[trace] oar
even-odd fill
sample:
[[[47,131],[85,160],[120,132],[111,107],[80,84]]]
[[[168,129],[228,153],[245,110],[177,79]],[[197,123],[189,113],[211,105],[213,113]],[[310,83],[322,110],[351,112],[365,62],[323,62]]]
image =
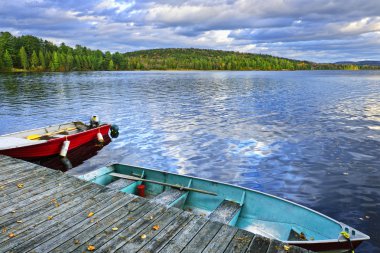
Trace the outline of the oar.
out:
[[[61,133],[65,131],[69,131],[77,129],[76,127],[71,127],[73,128],[67,128],[52,132],[41,135],[37,134],[33,134],[28,136],[27,137],[28,140],[32,140],[39,139],[39,138],[53,135]]]
[[[186,187],[183,186],[166,183],[161,182],[152,180],[145,179],[127,175],[122,174],[118,173],[110,173],[109,175],[117,177],[131,180],[138,181],[148,182],[162,185],[167,186],[169,186],[173,188],[178,188],[176,189],[191,191],[206,194],[217,196],[217,194],[213,192],[206,191],[198,189]]]

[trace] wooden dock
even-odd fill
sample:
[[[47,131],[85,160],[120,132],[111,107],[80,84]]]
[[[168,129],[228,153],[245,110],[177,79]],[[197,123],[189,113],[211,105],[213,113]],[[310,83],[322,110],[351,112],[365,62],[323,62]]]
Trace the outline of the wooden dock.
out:
[[[0,155],[0,226],[2,230],[0,237],[0,252],[87,252],[91,251],[102,252],[210,252],[255,252],[259,253],[272,252],[310,252],[297,247],[289,247],[276,240],[272,240],[249,232],[201,217],[174,207],[169,208],[164,205],[133,195],[124,193],[78,179],[69,175],[24,161]]]

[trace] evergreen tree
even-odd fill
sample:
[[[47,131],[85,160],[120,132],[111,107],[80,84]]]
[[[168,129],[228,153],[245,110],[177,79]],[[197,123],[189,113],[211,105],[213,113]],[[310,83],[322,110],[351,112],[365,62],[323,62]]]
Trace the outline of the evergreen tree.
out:
[[[72,54],[70,53],[68,53],[66,60],[67,66],[67,70],[69,71],[73,69],[74,65],[74,58]]]
[[[29,68],[28,57],[24,47],[21,47],[19,51],[19,55],[22,68],[25,70]]]
[[[6,71],[11,71],[13,67],[13,62],[11,56],[8,51],[9,50],[5,50],[5,52],[3,58],[3,69]]]
[[[45,57],[41,49],[39,52],[39,59],[40,65],[44,71],[46,68],[46,64]]]
[[[112,58],[109,62],[108,66],[108,70],[110,71],[114,70],[114,64]]]
[[[51,63],[51,71],[58,71],[60,66],[60,64],[59,57],[57,52],[55,52],[54,51],[53,56]]]
[[[36,53],[37,52],[33,50],[31,61],[31,67],[34,69],[38,67],[39,65],[39,61],[38,57]]]
[[[13,63],[14,62],[17,61],[17,50],[15,46],[15,40],[17,39],[8,32],[0,32],[0,55],[4,55],[6,50],[8,50],[8,52],[12,58]]]
[[[110,52],[108,50],[105,54],[103,64],[105,65],[101,68],[106,69],[108,69],[109,65],[109,63],[112,59],[112,56]]]

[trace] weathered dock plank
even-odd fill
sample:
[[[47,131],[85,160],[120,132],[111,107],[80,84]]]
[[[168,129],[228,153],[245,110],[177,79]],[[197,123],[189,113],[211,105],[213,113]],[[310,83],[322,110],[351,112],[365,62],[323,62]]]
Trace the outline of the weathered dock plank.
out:
[[[209,253],[224,252],[224,251],[228,246],[230,242],[234,236],[237,232],[238,229],[234,227],[223,225],[221,229],[219,231],[209,243],[205,249],[202,251],[205,253]]]
[[[79,187],[84,182],[80,182],[76,180],[67,180],[65,181],[60,181],[49,184],[49,186],[54,188],[37,188],[32,194],[28,193],[22,196],[18,196],[15,198],[11,199],[10,198],[8,202],[2,202],[0,205],[0,215],[13,211],[17,211],[17,209],[34,202],[34,201],[49,197],[50,196],[63,190],[68,187]],[[54,184],[58,182],[58,185]]]
[[[279,241],[271,240],[269,247],[267,251],[267,252],[271,252],[286,253],[287,251],[284,247]]]
[[[90,222],[100,216],[96,214],[105,208],[109,209],[120,205],[121,201],[124,201],[123,196],[116,195],[112,192],[105,192],[101,197],[94,201],[85,210],[72,209],[55,217],[53,216],[51,220],[46,216],[45,221],[14,238],[16,240],[9,240],[4,243],[0,244],[1,250],[10,250],[18,252],[25,252],[34,248],[45,241],[53,238],[73,226],[74,226],[84,220],[88,220]],[[94,213],[94,217],[87,218],[90,212]]]
[[[252,233],[248,232],[244,230],[238,230],[236,234],[235,234],[233,238],[224,252],[227,253],[232,253],[246,252],[248,247],[250,243],[253,239],[255,235]]]
[[[136,252],[140,249],[160,232],[159,230],[163,229],[175,219],[176,219],[179,214],[181,213],[179,209],[173,208],[171,208],[166,211],[162,216],[154,221],[151,226],[148,226],[139,233],[146,235],[146,239],[142,238],[139,234],[136,235],[124,244],[117,252]]]
[[[80,241],[78,249],[74,250],[77,252],[84,252],[87,248],[87,244],[94,246],[97,249],[104,245],[112,238],[117,236],[127,228],[130,227],[137,222],[141,223],[140,217],[143,217],[143,219],[150,219],[156,217],[162,210],[161,208],[157,208],[157,204],[148,202],[139,208],[133,211],[126,216],[122,219],[114,223],[103,231],[95,236],[89,239],[82,237],[82,235],[77,235],[79,236],[75,238]],[[111,229],[115,227],[119,229],[115,231]],[[62,251],[65,252],[70,252],[68,251]],[[120,237],[123,238],[123,236]]]
[[[71,188],[66,189],[59,193],[51,196],[51,198],[47,199],[42,199],[19,208],[16,212],[12,212],[5,214],[0,217],[0,226],[7,226],[20,220],[24,222],[28,220],[33,219],[35,216],[42,215],[45,213],[50,211],[55,208],[60,211],[64,208],[77,205],[84,201],[88,198],[94,195],[98,191],[101,189],[93,188],[91,184],[85,184],[75,189]],[[60,209],[57,208],[60,207]]]
[[[75,234],[71,234],[65,238],[63,238],[52,247],[53,249],[49,252],[56,252],[54,253],[63,252],[70,252],[76,249],[82,245],[88,242],[91,238],[95,237],[99,240],[101,236],[100,234],[106,231],[108,235],[113,236],[114,233],[120,229],[115,223],[121,220],[126,219],[126,216],[133,217],[129,215],[146,204],[147,200],[140,198],[135,198],[124,206],[115,212],[105,218],[101,220],[96,222],[96,226],[87,228],[79,233]],[[82,252],[86,250],[85,249],[78,251]],[[94,242],[90,243],[94,245]]]
[[[218,222],[208,221],[203,227],[195,236],[190,242],[181,252],[188,253],[200,251],[203,251],[218,232],[221,228],[223,224],[222,224]]]
[[[23,222],[19,224],[12,230],[12,225],[8,231],[13,232],[17,235],[17,239],[22,238],[31,234],[32,237],[35,234],[37,226],[49,220],[49,216],[55,219],[54,221],[49,223],[50,224],[45,223],[45,228],[49,228],[49,225],[52,226],[60,220],[58,214],[62,214],[66,212],[70,212],[73,214],[77,213],[80,210],[87,205],[96,203],[96,200],[92,200],[89,204],[90,200],[83,203],[83,199],[80,199],[75,202],[70,204],[65,204],[58,207],[50,211],[48,209],[44,216],[43,214],[31,216],[29,219],[22,220]],[[0,242],[11,239],[7,235],[0,235]],[[83,205],[78,205],[82,200]]]
[[[273,240],[224,224],[218,221],[229,223],[225,219],[214,221],[208,217],[199,216],[174,207],[169,207],[165,205],[181,196],[184,192],[171,191],[165,192],[158,196],[158,201],[152,201],[118,191],[126,186],[126,182],[121,181],[112,183],[109,188],[80,180],[72,176],[37,165],[0,155],[0,227],[2,231],[0,235],[0,252],[52,252],[56,253],[71,252],[86,252],[91,245],[98,252],[205,252],[209,253],[218,252],[309,252],[296,247],[284,247],[283,243]],[[226,203],[217,210],[230,210],[227,216],[231,218],[238,208]],[[213,215],[218,217],[217,212]]]
[[[16,191],[20,190],[19,185],[20,183],[24,189],[28,187],[33,187],[37,185],[42,183],[48,178],[56,177],[56,173],[53,172],[55,171],[48,171],[44,170],[39,173],[34,172],[34,171],[27,174],[17,178],[8,179],[6,183],[2,184],[1,185],[0,191],[0,195],[6,195]],[[27,184],[24,183],[27,182]]]
[[[26,179],[19,180],[10,185],[5,186],[4,185],[0,191],[1,196],[0,197],[0,202],[5,201],[10,198],[28,193],[40,188],[49,188],[48,186],[46,187],[44,185],[52,183],[58,180],[56,174],[52,173],[48,174],[44,173],[40,173],[40,174],[35,176],[35,178],[31,178],[30,180],[24,180]]]
[[[40,167],[37,165],[33,164],[29,165],[17,164],[13,166],[15,167],[9,168],[10,167],[5,167],[10,169],[8,171],[4,171],[2,172],[4,173],[0,174],[0,183],[2,183],[12,178],[16,178],[16,179],[23,175],[27,175],[29,173],[33,171],[42,171],[45,169]],[[4,168],[3,166],[2,169]]]
[[[191,221],[194,217],[194,215],[190,213],[186,212],[182,212],[181,214],[166,227],[156,236],[151,239],[143,248],[138,251],[141,252],[146,252],[144,253],[153,252],[157,252],[165,246],[175,235]]]
[[[143,235],[142,231],[148,227],[153,226],[154,223],[162,217],[166,218],[169,214],[172,216],[179,211],[176,209],[168,209],[165,207],[158,207],[156,211],[152,213],[151,212],[152,216],[148,213],[126,229],[123,230],[118,236],[111,239],[99,249],[101,251],[114,252],[123,246],[132,239],[138,236],[142,236]],[[135,243],[138,239],[134,239]]]
[[[188,223],[185,228],[182,229],[173,239],[169,241],[165,247],[161,250],[158,252],[180,252],[191,240],[203,227],[206,224],[207,220],[199,216],[197,216]]]
[[[251,243],[247,252],[252,253],[266,253],[269,247],[270,243],[271,240],[262,236],[258,235],[255,235],[255,236]]]
[[[130,196],[126,195],[116,202],[114,204],[108,205],[103,209],[96,212],[92,218],[93,219],[85,219],[81,221],[73,226],[71,226],[71,223],[64,227],[69,229],[62,230],[61,229],[57,235],[47,240],[43,243],[33,249],[33,251],[38,252],[47,252],[55,248],[60,243],[68,240],[72,238],[76,235],[89,228],[96,228],[102,220],[110,216],[114,218],[121,216],[123,212],[128,212],[128,209],[123,207],[127,206],[130,202],[134,200],[134,198]]]

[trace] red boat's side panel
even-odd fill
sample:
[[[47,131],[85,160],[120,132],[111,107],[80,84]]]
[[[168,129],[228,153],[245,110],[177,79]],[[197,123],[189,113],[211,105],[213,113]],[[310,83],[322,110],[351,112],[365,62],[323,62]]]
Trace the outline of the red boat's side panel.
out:
[[[64,142],[66,139],[70,141],[69,150],[79,147],[79,146],[97,138],[97,133],[99,132],[103,135],[107,135],[110,129],[111,125],[103,125],[97,128],[92,129],[65,137],[50,140],[45,143],[38,144],[29,146],[21,147],[10,149],[0,151],[0,154],[22,159],[35,159],[54,155],[58,155]]]

